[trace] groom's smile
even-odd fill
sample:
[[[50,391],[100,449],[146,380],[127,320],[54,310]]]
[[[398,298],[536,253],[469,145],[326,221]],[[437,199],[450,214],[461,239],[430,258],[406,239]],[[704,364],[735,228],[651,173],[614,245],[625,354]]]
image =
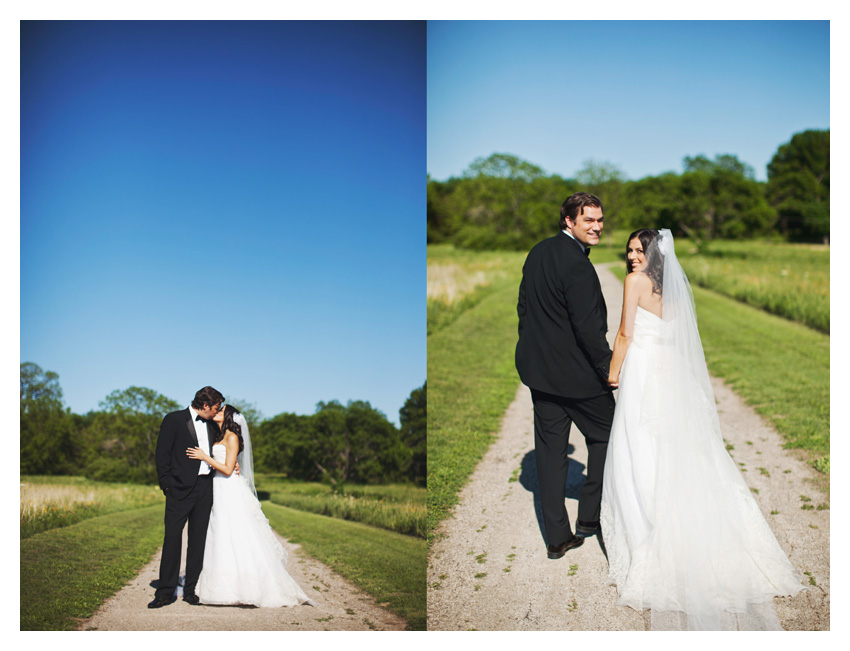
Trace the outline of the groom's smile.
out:
[[[601,208],[593,206],[584,206],[582,212],[576,217],[576,221],[567,218],[566,223],[567,228],[574,238],[585,247],[598,245],[599,241],[599,237],[603,229],[603,213]]]

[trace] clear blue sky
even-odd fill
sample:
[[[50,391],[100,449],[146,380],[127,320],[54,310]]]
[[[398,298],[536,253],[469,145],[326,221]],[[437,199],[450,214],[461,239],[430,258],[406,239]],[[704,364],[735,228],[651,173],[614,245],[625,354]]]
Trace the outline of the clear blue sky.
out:
[[[73,21],[21,24],[21,85],[20,358],[58,373],[66,404],[77,414],[92,410],[108,393],[134,385],[150,387],[186,406],[201,386],[213,385],[230,398],[252,402],[268,417],[284,412],[313,413],[317,401],[367,400],[398,424],[398,409],[426,377],[425,232],[426,61],[424,23],[294,22]]]
[[[830,128],[830,30],[829,21],[503,21],[428,22],[428,173],[437,180],[460,175],[476,157],[508,152],[542,167],[546,172],[572,178],[588,159],[613,163],[631,180],[670,171],[681,172],[684,156],[731,154],[753,167],[757,179],[766,180],[766,167],[777,148],[799,131]]]

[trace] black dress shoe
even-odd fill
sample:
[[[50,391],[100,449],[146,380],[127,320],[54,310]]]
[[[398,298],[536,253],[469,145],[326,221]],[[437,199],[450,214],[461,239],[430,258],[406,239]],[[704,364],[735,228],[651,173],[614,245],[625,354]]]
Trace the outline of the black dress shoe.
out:
[[[558,559],[564,556],[567,551],[581,546],[585,540],[581,537],[577,536],[573,536],[571,539],[562,544],[557,546],[553,545],[547,545],[547,554],[549,559]]]
[[[156,597],[148,604],[148,608],[158,608],[172,604],[176,601],[176,596],[172,595],[170,596],[160,596]]]
[[[585,536],[592,536],[600,533],[600,524],[598,521],[594,522],[579,521],[576,522],[576,533]]]
[[[184,594],[183,600],[191,605],[200,605],[200,600],[198,596],[194,594]]]

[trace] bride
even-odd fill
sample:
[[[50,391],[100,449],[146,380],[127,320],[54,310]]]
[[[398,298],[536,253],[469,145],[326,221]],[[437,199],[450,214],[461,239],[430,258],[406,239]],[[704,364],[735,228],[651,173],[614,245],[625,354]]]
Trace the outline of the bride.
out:
[[[772,604],[774,595],[795,595],[803,588],[801,574],[792,566],[771,531],[734,461],[725,449],[698,330],[690,285],[677,259],[670,230],[639,229],[629,238],[623,308],[610,368],[609,385],[619,389],[604,472],[600,522],[609,564],[608,584],[616,584],[620,605],[650,610],[653,630],[782,630]]]
[[[201,603],[216,605],[253,605],[263,607],[295,606],[301,604],[315,605],[286,571],[287,553],[275,536],[260,506],[254,485],[250,437],[246,421],[240,412],[230,405],[224,405],[213,418],[220,427],[220,432],[212,448],[212,458],[199,447],[187,449],[188,457],[206,462],[217,471],[213,480],[213,502],[207,534],[202,571],[195,590]],[[233,472],[238,458],[240,475]]]

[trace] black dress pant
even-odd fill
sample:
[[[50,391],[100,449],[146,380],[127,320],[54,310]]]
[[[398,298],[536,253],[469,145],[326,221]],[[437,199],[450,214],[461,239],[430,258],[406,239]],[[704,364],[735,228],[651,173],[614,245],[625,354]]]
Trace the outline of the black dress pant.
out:
[[[600,514],[603,472],[615,405],[614,397],[610,392],[592,398],[572,399],[545,393],[531,389],[534,408],[535,452],[540,494],[547,544],[558,545],[572,538],[573,534],[565,506],[565,490],[569,460],[567,454],[571,424],[575,423],[585,438],[588,451],[587,475],[579,496],[578,520],[597,523]]]
[[[156,597],[170,597],[177,588],[181,558],[183,529],[188,520],[188,538],[184,594],[193,594],[203,566],[205,544],[213,497],[212,473],[205,475],[199,475],[195,486],[184,499],[177,499],[166,494],[165,521],[165,531],[158,588],[155,593]]]

